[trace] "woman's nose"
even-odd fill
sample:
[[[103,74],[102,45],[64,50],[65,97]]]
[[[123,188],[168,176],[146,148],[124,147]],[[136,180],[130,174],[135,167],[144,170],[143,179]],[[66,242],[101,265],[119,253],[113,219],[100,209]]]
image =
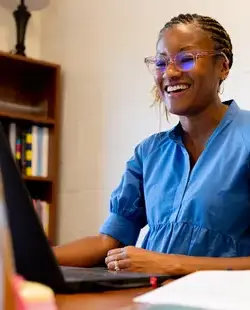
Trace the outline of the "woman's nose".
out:
[[[182,73],[180,69],[178,68],[174,62],[170,62],[166,67],[163,77],[164,75],[164,78],[171,78],[169,79],[176,77],[180,77]]]

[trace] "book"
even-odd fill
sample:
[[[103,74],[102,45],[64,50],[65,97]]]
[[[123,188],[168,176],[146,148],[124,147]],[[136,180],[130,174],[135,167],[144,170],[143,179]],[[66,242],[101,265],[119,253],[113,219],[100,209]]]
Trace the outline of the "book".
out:
[[[25,176],[48,177],[49,172],[48,169],[49,158],[49,128],[35,125],[32,125],[23,127],[18,124],[11,122],[8,129],[8,134],[10,146],[19,168]]]

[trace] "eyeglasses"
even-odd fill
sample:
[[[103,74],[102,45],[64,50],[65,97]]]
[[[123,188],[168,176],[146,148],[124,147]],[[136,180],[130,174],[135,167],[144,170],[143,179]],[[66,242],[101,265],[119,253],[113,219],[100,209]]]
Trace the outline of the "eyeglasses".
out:
[[[165,73],[165,72],[167,68],[170,63],[175,64],[176,68],[182,72],[186,72],[191,70],[195,67],[197,59],[206,56],[216,56],[220,55],[224,57],[228,63],[228,59],[225,53],[221,50],[214,50],[212,51],[186,51],[180,52],[171,57],[160,54],[155,56],[150,56],[145,58],[145,62],[149,70],[152,75],[157,77]]]

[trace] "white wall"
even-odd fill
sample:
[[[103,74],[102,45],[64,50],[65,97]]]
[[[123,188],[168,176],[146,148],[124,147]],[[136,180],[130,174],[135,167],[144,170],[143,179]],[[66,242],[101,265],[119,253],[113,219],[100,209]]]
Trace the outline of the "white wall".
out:
[[[9,52],[14,49],[16,42],[16,33],[15,22],[11,11],[4,9],[0,7],[0,50],[2,51]],[[40,21],[40,16],[41,12],[32,12],[32,16],[29,21],[27,29],[26,40],[26,52],[28,56],[36,58],[40,58],[40,34],[41,28]]]
[[[229,6],[228,1],[213,1],[208,2],[197,0],[176,1],[156,0],[104,0],[54,0],[50,7],[43,12],[41,35],[41,57],[60,63],[64,69],[63,118],[61,158],[61,174],[59,232],[59,242],[65,242],[86,235],[95,234],[108,213],[110,193],[119,181],[126,161],[131,154],[135,145],[144,138],[159,128],[158,117],[155,110],[149,108],[152,101],[149,91],[152,85],[152,80],[143,62],[144,57],[154,53],[158,31],[172,16],[182,12],[193,12],[210,15],[218,19],[231,34],[237,56],[232,75],[225,87],[224,98],[230,98],[232,94],[239,102],[242,107],[248,108],[247,87],[250,81],[249,74],[249,57],[245,54],[249,51],[250,43],[245,39],[247,23],[250,17],[250,6],[247,1],[232,2]]]

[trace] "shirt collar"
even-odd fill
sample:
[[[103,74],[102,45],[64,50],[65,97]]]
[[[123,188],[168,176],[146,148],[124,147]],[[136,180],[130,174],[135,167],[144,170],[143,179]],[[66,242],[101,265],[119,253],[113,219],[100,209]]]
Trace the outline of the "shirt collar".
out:
[[[225,125],[233,120],[234,116],[237,114],[240,109],[239,107],[234,100],[226,100],[228,101],[223,101],[222,103],[229,106],[224,116],[219,125],[220,127]],[[168,135],[170,139],[177,142],[181,142],[181,138],[182,128],[180,122],[178,124],[168,131]]]

